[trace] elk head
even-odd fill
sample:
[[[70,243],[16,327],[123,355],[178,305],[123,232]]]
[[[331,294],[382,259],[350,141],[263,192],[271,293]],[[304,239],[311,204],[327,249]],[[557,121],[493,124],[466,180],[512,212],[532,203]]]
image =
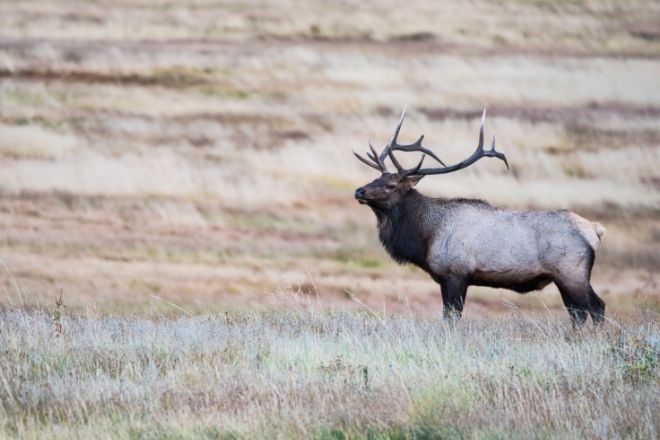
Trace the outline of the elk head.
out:
[[[404,195],[420,181],[425,175],[446,174],[468,167],[483,157],[494,157],[504,161],[508,170],[509,166],[504,154],[495,150],[495,135],[493,137],[490,149],[483,149],[484,138],[485,108],[482,115],[478,146],[472,155],[458,163],[448,166],[436,155],[430,150],[422,145],[424,134],[411,144],[399,144],[397,140],[405,115],[404,109],[390,141],[379,155],[370,142],[366,158],[354,152],[355,156],[363,163],[381,172],[381,176],[364,186],[355,190],[355,198],[362,204],[366,204],[375,209],[389,210],[398,203]],[[406,170],[394,156],[394,151],[412,152],[417,151],[422,153],[422,157],[416,166]],[[442,166],[431,168],[421,168],[427,154]],[[384,161],[389,158],[396,168],[396,172],[389,172]]]

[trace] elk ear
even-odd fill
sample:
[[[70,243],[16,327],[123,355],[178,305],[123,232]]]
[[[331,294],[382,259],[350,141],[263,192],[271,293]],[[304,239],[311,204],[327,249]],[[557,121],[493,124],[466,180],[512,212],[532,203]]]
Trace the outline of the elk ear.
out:
[[[411,188],[415,186],[424,176],[425,175],[413,175],[405,178],[404,183],[408,188]]]

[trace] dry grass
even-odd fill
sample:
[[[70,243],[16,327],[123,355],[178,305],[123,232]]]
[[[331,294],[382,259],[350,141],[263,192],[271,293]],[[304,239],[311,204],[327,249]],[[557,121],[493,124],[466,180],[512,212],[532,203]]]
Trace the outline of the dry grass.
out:
[[[0,313],[1,375],[0,436],[28,438],[75,438],[102,435],[109,438],[399,438],[657,438],[660,425],[657,409],[660,392],[660,326],[643,320],[619,324],[610,320],[601,330],[571,331],[568,321],[520,316],[513,319],[465,320],[452,327],[436,319],[421,319],[406,315],[371,315],[367,313],[330,313],[297,309],[272,313],[231,313],[151,320],[89,315],[61,317],[62,333],[58,333],[50,313],[9,311]]]

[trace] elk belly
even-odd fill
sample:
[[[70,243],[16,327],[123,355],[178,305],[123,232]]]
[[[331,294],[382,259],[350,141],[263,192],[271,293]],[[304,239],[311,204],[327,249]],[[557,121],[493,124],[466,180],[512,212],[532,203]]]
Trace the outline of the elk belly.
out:
[[[520,292],[525,292],[541,289],[552,281],[550,275],[541,262],[537,246],[531,246],[532,240],[521,227],[517,235],[509,235],[507,240],[503,239],[495,246],[489,248],[477,254],[474,268],[472,272],[473,284],[501,288],[505,288]]]
[[[489,271],[477,271],[472,275],[471,284],[475,285],[499,288],[504,288],[516,291],[522,293],[542,289],[550,283],[552,279],[548,274],[534,274],[517,272],[513,271],[487,272]]]

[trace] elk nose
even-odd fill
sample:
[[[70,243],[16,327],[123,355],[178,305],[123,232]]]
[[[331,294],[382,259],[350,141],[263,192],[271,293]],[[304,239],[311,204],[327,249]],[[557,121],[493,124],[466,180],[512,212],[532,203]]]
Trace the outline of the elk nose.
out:
[[[364,188],[359,188],[355,190],[355,198],[358,199],[364,198],[365,192]]]

